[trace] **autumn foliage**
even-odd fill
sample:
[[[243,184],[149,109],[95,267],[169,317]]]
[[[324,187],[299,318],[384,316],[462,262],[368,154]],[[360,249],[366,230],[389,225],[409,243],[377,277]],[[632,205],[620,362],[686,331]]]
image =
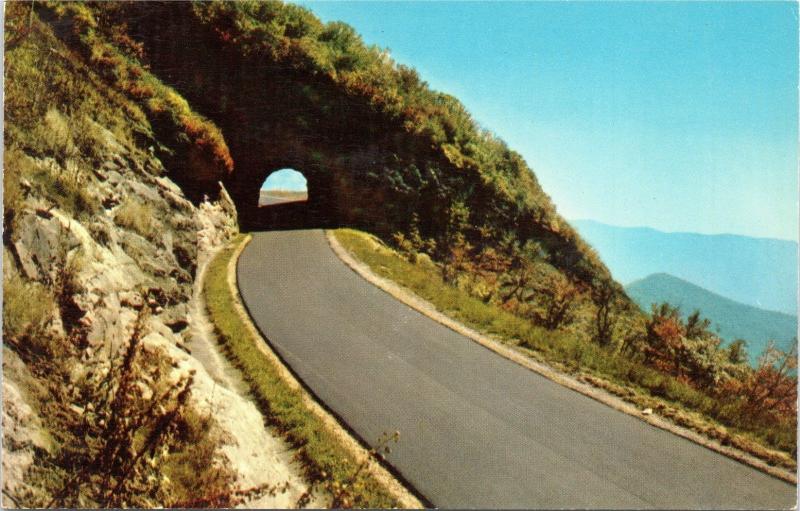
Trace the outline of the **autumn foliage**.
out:
[[[141,64],[140,60],[144,55],[144,45],[130,37],[126,21],[116,24],[98,24],[97,15],[107,16],[119,9],[120,5],[110,5],[108,11],[94,12],[87,4],[73,3],[59,3],[54,6],[54,13],[71,24],[73,39],[79,43],[99,73],[143,106],[154,126],[179,134],[171,138],[176,141],[186,140],[184,144],[178,143],[180,149],[191,151],[191,157],[184,157],[184,161],[195,162],[199,172],[216,174],[218,180],[233,171],[234,162],[221,130],[213,123],[193,110],[185,100],[170,87],[165,84]]]
[[[796,344],[787,352],[777,349],[773,342],[765,351],[759,359],[758,365],[753,371],[748,371],[742,379],[731,378],[720,388],[720,393],[735,399],[740,402],[743,408],[750,413],[760,415],[774,421],[787,420],[797,416],[797,380],[796,376],[797,360]]]

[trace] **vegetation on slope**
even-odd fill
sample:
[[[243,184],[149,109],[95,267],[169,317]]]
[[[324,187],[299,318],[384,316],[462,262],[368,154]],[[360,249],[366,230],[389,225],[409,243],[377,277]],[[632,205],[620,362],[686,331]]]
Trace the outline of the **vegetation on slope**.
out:
[[[105,79],[140,104],[154,127],[163,123],[152,103],[178,108],[166,118],[184,120],[185,103],[167,100],[180,91],[203,116],[194,115],[203,126],[207,117],[225,134],[205,162],[175,176],[188,190],[201,195],[207,182],[225,178],[245,226],[259,218],[258,191],[268,171],[289,166],[305,171],[309,186],[308,210],[316,213],[319,222],[362,226],[387,241],[421,250],[445,266],[447,281],[460,281],[485,302],[500,301],[513,313],[550,329],[567,326],[578,336],[595,338],[600,345],[611,342],[614,318],[638,313],[591,249],[557,213],[524,161],[501,141],[479,128],[456,98],[430,90],[412,69],[394,63],[383,50],[365,46],[353,29],[341,23],[323,24],[303,8],[278,2],[241,3],[51,4],[47,12],[65,39],[101,70]],[[183,154],[191,164],[196,147],[209,147],[200,136]],[[216,156],[228,147],[236,167],[233,171]],[[177,133],[190,132],[184,123],[177,123]]]
[[[363,471],[322,422],[319,417],[307,408],[299,390],[290,388],[280,376],[276,367],[257,346],[262,340],[252,334],[236,311],[235,304],[228,281],[228,266],[236,249],[243,241],[242,235],[226,248],[220,251],[209,266],[204,289],[208,310],[221,340],[229,354],[243,373],[268,421],[277,427],[289,442],[297,448],[309,479],[317,483],[323,483],[333,497],[332,508],[347,507],[376,508],[397,507],[397,503],[378,482],[371,478],[367,471]]]
[[[454,251],[466,252],[469,258],[479,259],[485,246],[513,250],[509,239],[521,246],[531,240],[539,245],[538,257],[574,282],[590,287],[610,282],[607,271],[594,253],[559,215],[520,156],[478,125],[454,97],[430,90],[413,69],[394,63],[385,51],[365,45],[351,27],[340,23],[323,24],[304,8],[278,2],[205,3],[93,4],[79,9],[58,7],[59,23],[70,25],[85,53],[94,55],[116,40],[129,39],[141,52],[127,56],[170,84],[222,129],[236,167],[227,183],[246,221],[248,209],[256,207],[258,187],[269,170],[289,166],[303,171],[309,181],[309,198],[330,221],[364,226],[388,239],[395,230],[407,231],[416,217],[420,234],[434,248],[432,256],[443,261]],[[195,186],[207,179],[197,175]]]
[[[797,317],[778,312],[769,311],[736,302],[706,290],[691,283],[668,274],[661,273],[652,275],[626,286],[627,293],[643,308],[648,308],[655,303],[667,302],[680,308],[682,317],[685,321],[693,311],[700,310],[712,323],[712,329],[728,344],[739,341],[746,341],[746,349],[751,365],[757,365],[758,357],[772,340],[782,349],[790,349],[797,332]]]
[[[96,19],[87,4],[73,2],[51,2],[38,7],[32,2],[28,8],[51,23],[56,34],[72,49],[77,51],[85,64],[91,66],[93,74],[105,81],[107,87],[127,99],[122,106],[139,124],[136,141],[146,140],[171,173],[171,177],[180,180],[190,175],[195,180],[213,180],[233,170],[233,160],[219,128],[194,110],[180,94],[164,83],[139,62],[143,49],[119,27],[111,28],[101,37],[103,18]],[[63,19],[70,19],[70,24],[62,23]]]
[[[796,449],[796,379],[786,376],[795,354],[786,355],[776,351],[768,351],[758,370],[749,369],[736,348],[719,349],[719,340],[708,331],[708,324],[698,316],[692,316],[685,322],[680,320],[673,309],[666,305],[660,306],[643,323],[641,332],[622,341],[605,346],[579,338],[564,329],[550,329],[536,325],[496,304],[483,302],[473,294],[445,282],[442,265],[419,253],[400,253],[386,246],[375,238],[355,230],[342,229],[335,231],[336,237],[346,248],[378,274],[405,286],[431,303],[439,310],[478,330],[521,348],[527,353],[571,373],[598,376],[624,388],[623,397],[644,405],[652,401],[636,397],[642,394],[663,404],[652,407],[683,424],[713,436],[726,444],[732,443],[771,462],[793,466]],[[708,426],[707,421],[689,418],[680,412],[666,410],[663,403],[693,411],[728,427],[729,432]],[[787,452],[792,457],[771,455],[746,438],[754,439],[769,447]]]
[[[170,357],[160,348],[143,342],[150,307],[138,306],[134,326],[117,350],[100,350],[92,337],[91,320],[84,315],[87,302],[76,303],[87,282],[80,280],[90,255],[83,248],[100,251],[100,245],[109,244],[109,232],[102,219],[114,205],[100,200],[99,182],[107,176],[105,165],[118,165],[110,160],[121,153],[132,159],[124,165],[143,164],[137,178],[160,169],[142,167],[151,163],[143,146],[151,131],[146,118],[135,104],[105,82],[54,35],[50,25],[41,21],[29,4],[11,3],[5,6],[5,71],[3,287],[3,378],[20,386],[46,431],[47,446],[31,450],[32,461],[20,493],[9,497],[21,507],[126,507],[236,505],[232,472],[216,463],[218,442],[211,418],[200,416],[190,404],[192,375],[175,376]],[[127,289],[132,293],[141,291],[153,303],[168,306],[148,291]],[[85,233],[84,224],[95,239],[78,240],[69,233]],[[22,257],[35,248],[38,256],[48,253],[52,260]],[[61,230],[49,238],[47,228],[56,223]],[[69,229],[61,228],[60,218],[67,218]],[[117,245],[117,255],[128,250]]]

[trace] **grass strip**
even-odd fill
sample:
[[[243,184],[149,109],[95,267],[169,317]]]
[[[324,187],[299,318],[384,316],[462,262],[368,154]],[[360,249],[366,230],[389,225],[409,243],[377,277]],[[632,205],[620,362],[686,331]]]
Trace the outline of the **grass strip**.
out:
[[[399,507],[399,503],[380,482],[366,470],[359,470],[359,463],[323,422],[306,404],[301,390],[291,387],[281,376],[278,368],[259,345],[263,340],[253,334],[237,312],[236,303],[227,279],[228,266],[237,249],[245,240],[245,236],[240,235],[227,247],[219,251],[208,267],[204,288],[207,308],[227,355],[242,372],[261,410],[271,425],[275,426],[287,441],[298,450],[298,456],[304,467],[308,478],[313,482],[321,482],[329,490],[343,492],[344,504],[364,508],[382,508]]]

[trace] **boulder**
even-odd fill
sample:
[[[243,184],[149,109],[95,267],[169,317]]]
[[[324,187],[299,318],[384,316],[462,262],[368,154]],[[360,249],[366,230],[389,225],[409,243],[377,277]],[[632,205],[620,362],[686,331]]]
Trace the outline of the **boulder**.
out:
[[[18,222],[17,227],[18,240],[13,244],[23,270],[29,278],[40,280],[44,279],[50,282],[56,282],[58,273],[64,270],[67,253],[74,248],[81,245],[80,241],[72,231],[70,223],[65,227],[58,218],[49,213],[27,211]]]
[[[25,244],[18,240],[13,245],[17,258],[24,273],[27,278],[38,281],[41,277],[36,264],[27,248]]]

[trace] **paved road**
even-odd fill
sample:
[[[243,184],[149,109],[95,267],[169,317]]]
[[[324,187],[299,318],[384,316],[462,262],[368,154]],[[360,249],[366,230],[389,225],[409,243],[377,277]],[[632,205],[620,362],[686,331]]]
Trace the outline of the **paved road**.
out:
[[[516,365],[410,309],[357,276],[333,254],[321,230],[258,232],[239,260],[238,276],[241,293],[257,324],[273,346],[308,386],[364,439],[374,442],[383,431],[400,430],[401,438],[388,459],[394,467],[437,507],[615,508],[789,508],[795,503],[795,487],[609,408]]]

